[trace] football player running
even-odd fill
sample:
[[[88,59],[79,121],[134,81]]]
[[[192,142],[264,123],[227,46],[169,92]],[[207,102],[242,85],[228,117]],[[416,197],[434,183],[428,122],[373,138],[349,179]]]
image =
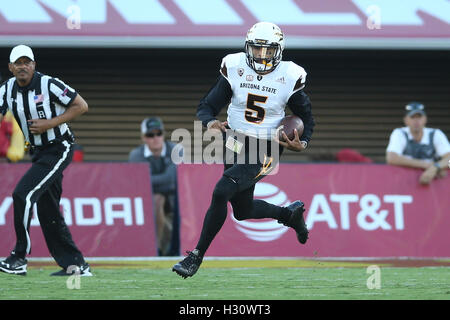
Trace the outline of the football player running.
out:
[[[181,261],[173,266],[173,271],[185,278],[192,276],[196,273],[210,244],[225,222],[227,215],[227,202],[231,202],[234,217],[238,220],[271,218],[295,230],[299,242],[305,245],[309,233],[303,217],[304,203],[298,200],[285,207],[276,206],[265,201],[253,199],[255,184],[272,171],[278,163],[278,157],[285,148],[298,152],[304,150],[310,140],[315,123],[311,111],[310,100],[303,90],[307,75],[304,69],[291,61],[281,61],[284,48],[284,35],[279,27],[270,22],[259,22],[252,26],[247,33],[245,44],[245,52],[230,54],[224,57],[220,69],[220,75],[216,83],[199,103],[197,116],[209,130],[220,130],[224,138],[224,172],[214,189],[210,206],[206,213],[199,241],[194,249]],[[286,106],[297,116],[301,118],[304,124],[304,130],[300,137],[296,130],[293,139],[289,140],[286,133],[282,132],[283,140],[278,140],[278,134],[274,134],[280,121],[285,117]],[[227,104],[227,121],[222,122],[215,118]],[[251,155],[255,153],[260,154],[265,153],[254,161],[250,161]],[[244,155],[245,163],[237,163],[236,157]],[[239,134],[244,135],[243,143],[233,138]],[[234,155],[230,158],[225,156],[230,149]]]

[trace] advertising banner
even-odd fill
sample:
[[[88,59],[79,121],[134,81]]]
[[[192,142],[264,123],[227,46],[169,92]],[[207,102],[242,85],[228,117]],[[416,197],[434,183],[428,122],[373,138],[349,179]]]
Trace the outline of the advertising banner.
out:
[[[156,256],[157,252],[151,193],[150,173],[148,164],[114,163],[71,163],[64,173],[62,198],[60,202],[61,211],[76,243],[85,257],[127,257]],[[17,183],[31,164],[0,164],[0,256],[7,256],[14,247],[16,239],[13,218],[14,218],[12,193]],[[50,257],[35,211],[30,225],[31,251],[31,257]]]
[[[208,256],[270,256],[333,257],[450,257],[450,237],[448,231],[450,223],[450,199],[447,194],[450,187],[450,177],[435,180],[428,186],[419,185],[420,170],[373,164],[281,164],[277,174],[267,176],[255,185],[255,199],[263,199],[276,205],[285,206],[296,200],[304,201],[306,207],[305,218],[310,233],[308,242],[304,246],[298,243],[294,231],[271,219],[237,221],[233,216],[231,204],[228,207],[228,216],[223,227],[217,235],[207,253]],[[183,251],[194,249],[200,234],[204,217],[210,203],[213,189],[223,171],[222,165],[186,165],[179,166],[179,196],[181,220],[181,242]]]

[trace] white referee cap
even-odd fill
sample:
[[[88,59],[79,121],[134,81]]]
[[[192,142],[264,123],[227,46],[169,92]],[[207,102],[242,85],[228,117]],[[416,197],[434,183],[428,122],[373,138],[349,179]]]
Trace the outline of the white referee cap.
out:
[[[10,56],[10,63],[13,63],[20,58],[25,56],[26,57],[27,57],[33,61],[34,61],[34,56],[33,52],[31,48],[25,45],[18,45],[12,49]]]

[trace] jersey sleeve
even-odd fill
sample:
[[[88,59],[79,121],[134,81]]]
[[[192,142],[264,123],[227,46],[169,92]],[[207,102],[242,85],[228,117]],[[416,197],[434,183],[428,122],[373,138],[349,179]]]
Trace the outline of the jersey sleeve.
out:
[[[7,101],[6,96],[6,82],[0,85],[0,114],[4,116],[6,113],[8,109]]]
[[[221,74],[230,84],[232,86],[231,78],[230,76],[230,72],[234,72],[234,71],[238,66],[241,60],[241,56],[245,54],[243,53],[236,53],[234,54],[230,54],[226,56],[222,59],[221,65],[219,70]]]
[[[386,151],[387,152],[393,152],[402,155],[407,143],[405,135],[400,128],[397,128],[391,133],[388,145]]]
[[[219,71],[221,75],[229,81],[231,81],[228,78],[228,74],[227,63],[226,58],[228,57],[224,57],[222,60],[221,65]]]
[[[287,74],[289,78],[293,80],[293,83],[295,80],[295,83],[292,89],[291,95],[305,88],[306,83],[306,79],[307,73],[302,67],[292,62],[289,62],[288,70]]]
[[[73,101],[77,95],[77,92],[72,88],[57,78],[52,78],[49,80],[49,84],[50,102],[57,103],[67,108]]]
[[[436,152],[438,156],[442,156],[445,154],[450,152],[450,144],[446,136],[440,129],[436,129],[436,130],[433,143],[436,150]]]

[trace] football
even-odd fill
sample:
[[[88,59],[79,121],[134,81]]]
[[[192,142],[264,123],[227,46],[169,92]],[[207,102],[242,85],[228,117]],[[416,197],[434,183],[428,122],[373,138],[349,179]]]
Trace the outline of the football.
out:
[[[279,139],[280,141],[284,141],[284,139],[282,135],[283,130],[291,141],[294,137],[294,129],[297,129],[299,137],[301,137],[303,133],[304,127],[303,121],[297,116],[293,115],[289,115],[289,116],[284,117],[280,122],[277,128],[278,130],[279,128]]]

